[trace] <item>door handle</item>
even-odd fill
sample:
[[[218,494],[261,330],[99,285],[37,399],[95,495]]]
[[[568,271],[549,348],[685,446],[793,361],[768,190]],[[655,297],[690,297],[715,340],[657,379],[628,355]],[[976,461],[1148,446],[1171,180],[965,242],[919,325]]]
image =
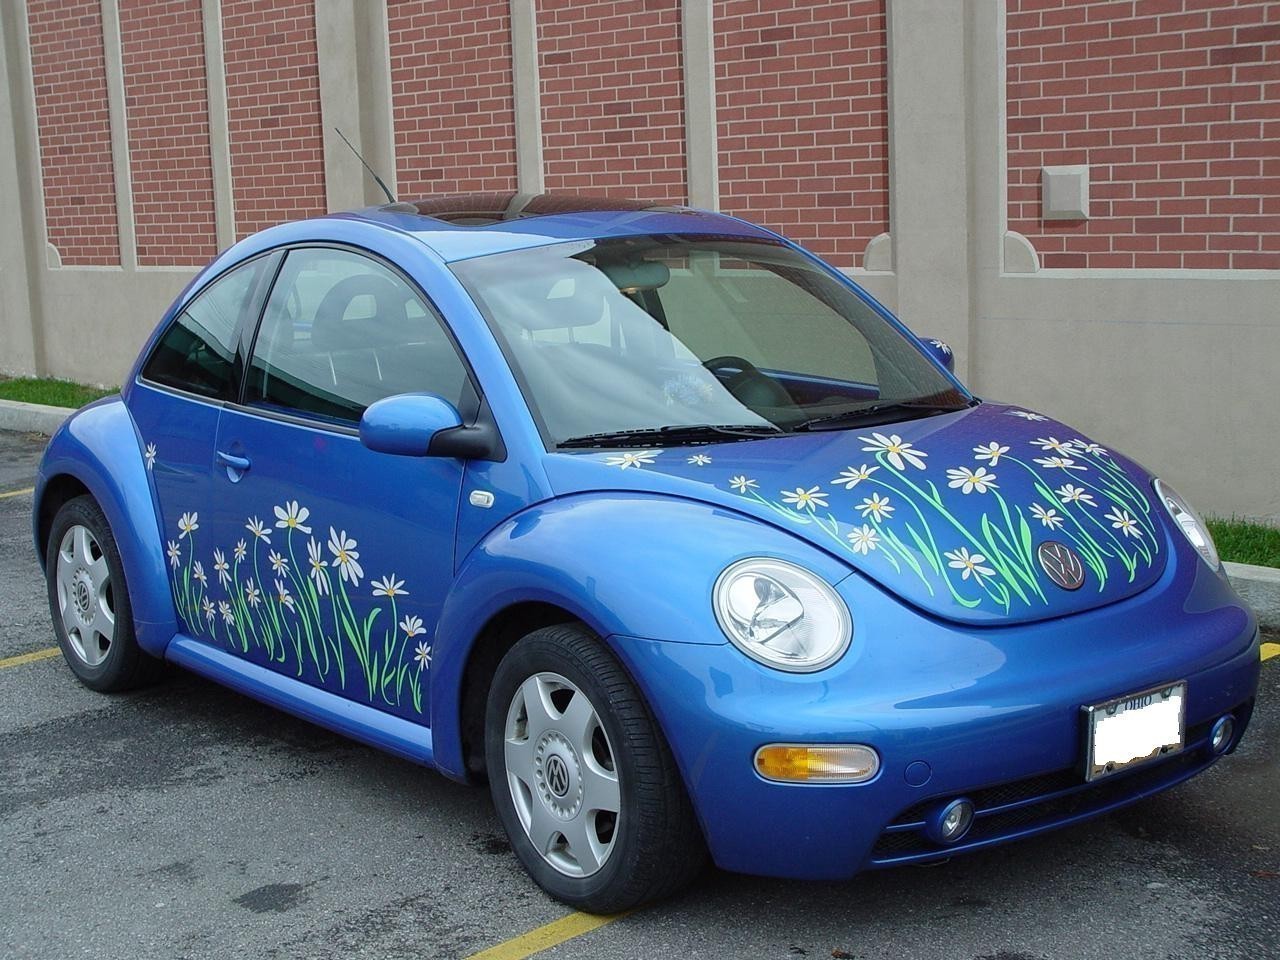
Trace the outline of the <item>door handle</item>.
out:
[[[216,454],[217,462],[231,470],[244,471],[248,470],[251,465],[251,461],[247,458],[233,455],[219,450]]]

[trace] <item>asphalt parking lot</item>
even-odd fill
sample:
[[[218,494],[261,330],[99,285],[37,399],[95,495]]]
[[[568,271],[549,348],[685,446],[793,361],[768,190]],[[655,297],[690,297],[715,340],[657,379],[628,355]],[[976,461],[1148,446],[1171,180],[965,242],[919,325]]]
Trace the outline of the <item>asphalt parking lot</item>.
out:
[[[460,958],[506,943],[489,957],[522,958],[537,944],[529,932],[571,913],[535,888],[511,855],[485,794],[335,736],[176,670],[162,685],[137,694],[103,697],[80,686],[58,658],[13,660],[53,644],[41,576],[29,542],[29,493],[41,441],[0,432],[0,957],[191,958],[297,957]],[[937,866],[869,874],[845,884],[800,884],[709,872],[684,898],[634,913],[551,947],[539,957],[862,958],[962,958],[976,960],[1280,957],[1280,664],[1280,657],[1264,665],[1262,694],[1249,735],[1238,753],[1188,785],[1088,825]],[[778,823],[778,843],[786,843],[787,823]]]

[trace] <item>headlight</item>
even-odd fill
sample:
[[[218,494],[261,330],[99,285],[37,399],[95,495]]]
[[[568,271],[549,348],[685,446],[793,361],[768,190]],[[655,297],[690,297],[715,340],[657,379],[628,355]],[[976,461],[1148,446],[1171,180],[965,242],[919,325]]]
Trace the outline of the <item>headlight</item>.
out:
[[[737,561],[721,572],[713,592],[716,618],[727,637],[747,655],[771,667],[793,672],[817,671],[836,661],[848,648],[852,633],[852,620],[846,605],[829,585],[811,573],[791,563],[767,558],[754,558]]]
[[[1154,479],[1153,484],[1154,488],[1165,508],[1195,549],[1216,572],[1220,566],[1220,558],[1210,532],[1200,517],[1174,489],[1159,479]]]

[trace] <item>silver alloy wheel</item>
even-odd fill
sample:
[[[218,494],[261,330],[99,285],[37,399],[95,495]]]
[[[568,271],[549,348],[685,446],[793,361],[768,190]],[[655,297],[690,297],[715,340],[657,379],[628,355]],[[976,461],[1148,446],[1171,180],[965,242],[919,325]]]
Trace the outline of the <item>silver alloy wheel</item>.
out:
[[[55,577],[58,606],[63,626],[73,651],[88,666],[97,666],[103,662],[115,637],[116,621],[110,572],[105,554],[91,531],[85,526],[76,523],[65,532],[58,549]]]
[[[526,679],[515,692],[508,709],[504,734],[504,758],[508,784],[517,815],[530,841],[547,863],[566,876],[580,878],[590,876],[602,868],[613,850],[620,822],[620,793],[615,756],[599,717],[585,693],[561,675],[544,671]]]

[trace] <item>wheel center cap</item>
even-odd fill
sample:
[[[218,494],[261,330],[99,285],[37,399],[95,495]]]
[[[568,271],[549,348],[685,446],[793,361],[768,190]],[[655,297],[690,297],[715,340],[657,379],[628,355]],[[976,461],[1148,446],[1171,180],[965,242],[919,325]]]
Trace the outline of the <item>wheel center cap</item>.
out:
[[[580,810],[583,797],[583,788],[580,770],[580,761],[574,748],[567,738],[557,731],[549,731],[539,739],[535,752],[535,777],[543,803],[558,819],[571,820]]]
[[[91,612],[93,593],[92,584],[87,572],[83,570],[78,570],[74,577],[71,593],[73,603],[77,617],[83,622],[88,623],[91,618]]]

